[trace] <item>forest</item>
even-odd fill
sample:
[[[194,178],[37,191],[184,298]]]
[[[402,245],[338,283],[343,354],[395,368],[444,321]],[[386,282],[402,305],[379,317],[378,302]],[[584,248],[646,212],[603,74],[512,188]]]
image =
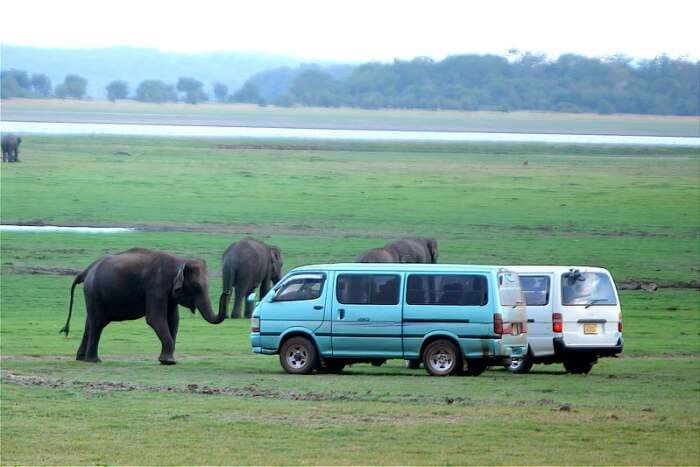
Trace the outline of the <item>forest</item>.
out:
[[[145,102],[186,102],[192,104],[209,101],[284,106],[294,106],[414,109],[430,109],[511,111],[524,110],[610,114],[700,115],[700,62],[660,56],[650,60],[637,61],[625,56],[595,58],[568,53],[552,60],[543,55],[513,51],[508,56],[488,55],[454,55],[439,61],[424,57],[387,63],[373,62],[356,65],[344,64],[327,65],[305,64],[273,68],[253,74],[237,89],[230,92],[225,70],[220,79],[210,82],[211,92],[206,91],[207,85],[197,78],[197,69],[171,83],[161,79],[148,79],[133,84],[127,79],[115,79],[104,87],[108,100],[133,99]],[[87,99],[88,78],[71,72],[53,88],[47,74],[12,68],[2,71],[2,97]]]

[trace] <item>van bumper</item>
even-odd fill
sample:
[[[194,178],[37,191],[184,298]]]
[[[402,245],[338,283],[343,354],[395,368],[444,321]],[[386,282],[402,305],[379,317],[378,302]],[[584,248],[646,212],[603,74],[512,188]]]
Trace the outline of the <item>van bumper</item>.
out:
[[[554,352],[556,356],[582,356],[605,357],[614,356],[622,352],[623,348],[623,337],[619,338],[617,343],[613,346],[602,346],[598,347],[584,346],[567,346],[563,338],[557,337],[553,339]]]

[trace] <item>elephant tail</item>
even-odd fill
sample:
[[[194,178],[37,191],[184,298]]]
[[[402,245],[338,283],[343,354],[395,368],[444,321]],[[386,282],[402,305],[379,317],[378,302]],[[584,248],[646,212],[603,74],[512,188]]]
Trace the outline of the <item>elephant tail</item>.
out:
[[[59,335],[64,332],[67,338],[69,331],[69,325],[71,317],[74,300],[74,291],[77,285],[83,283],[87,274],[91,267],[89,267],[78,275],[74,280],[71,287],[69,308],[69,312],[65,326],[59,331]]]

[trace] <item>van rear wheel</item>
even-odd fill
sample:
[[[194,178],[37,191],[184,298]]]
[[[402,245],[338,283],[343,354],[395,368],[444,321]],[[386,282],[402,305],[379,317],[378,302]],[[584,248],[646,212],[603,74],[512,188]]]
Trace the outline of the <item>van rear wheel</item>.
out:
[[[509,363],[505,366],[508,371],[514,374],[524,374],[528,373],[531,369],[533,365],[532,355],[528,351],[525,355],[519,358],[512,358]]]
[[[482,374],[488,367],[487,362],[481,359],[468,359],[466,364],[466,368],[464,369],[463,374],[467,376],[478,376]]]
[[[314,345],[309,339],[302,337],[293,337],[284,342],[280,351],[280,361],[281,365],[287,373],[294,374],[311,374],[318,366],[318,356]]]
[[[569,360],[564,360],[563,365],[567,372],[573,374],[589,374],[596,361],[575,359],[571,359]]]
[[[423,354],[423,363],[426,370],[431,376],[446,376],[457,373],[462,366],[462,360],[455,345],[451,341],[444,339],[440,339],[429,344],[426,348]]]

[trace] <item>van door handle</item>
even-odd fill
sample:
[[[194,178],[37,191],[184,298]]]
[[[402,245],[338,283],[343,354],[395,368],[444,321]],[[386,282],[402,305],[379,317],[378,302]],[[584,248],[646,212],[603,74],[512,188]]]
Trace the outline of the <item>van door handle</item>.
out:
[[[339,309],[338,310],[338,319],[343,320],[345,316],[345,310],[341,308]]]
[[[323,306],[319,305],[315,305],[313,308],[313,309],[318,310],[324,309],[323,308]]]
[[[528,319],[527,322],[530,323],[534,323],[535,321],[535,319]]]
[[[369,322],[370,320],[370,318],[366,317],[359,317],[357,320],[357,321],[362,322]]]

